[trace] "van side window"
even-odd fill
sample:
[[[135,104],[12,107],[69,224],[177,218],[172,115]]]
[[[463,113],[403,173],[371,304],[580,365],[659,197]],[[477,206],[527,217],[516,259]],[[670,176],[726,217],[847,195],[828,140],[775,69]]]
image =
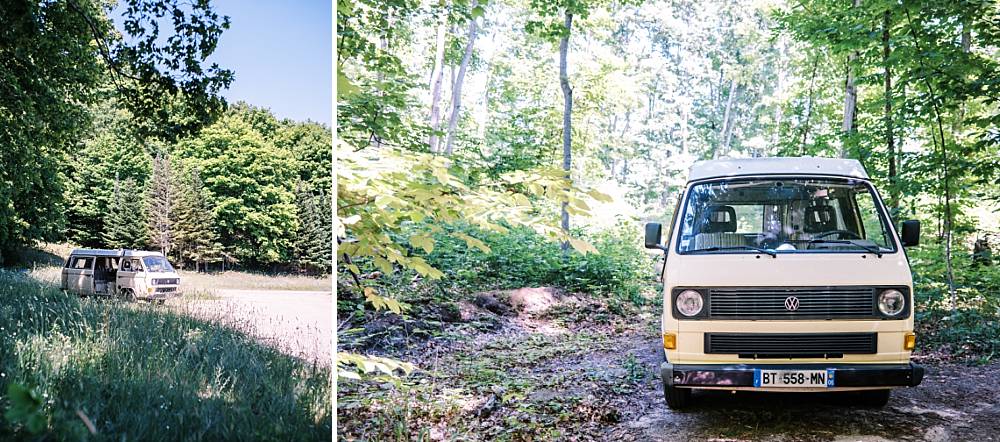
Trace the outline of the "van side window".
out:
[[[870,193],[859,193],[856,196],[857,207],[860,214],[860,221],[864,230],[862,233],[870,235],[869,239],[883,247],[888,247],[888,240],[886,237],[886,233],[881,227],[881,221],[874,201]]]
[[[69,268],[76,269],[90,269],[92,266],[93,258],[89,257],[73,257],[70,262]]]

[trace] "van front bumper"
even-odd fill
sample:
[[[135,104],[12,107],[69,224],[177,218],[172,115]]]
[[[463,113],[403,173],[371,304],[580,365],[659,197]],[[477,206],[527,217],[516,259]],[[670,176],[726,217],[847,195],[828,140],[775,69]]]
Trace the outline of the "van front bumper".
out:
[[[798,364],[728,364],[684,365],[663,362],[661,366],[661,376],[664,386],[694,388],[737,388],[741,389],[754,388],[754,369],[787,370],[821,370],[834,369],[835,387],[828,389],[820,387],[816,390],[835,390],[840,388],[903,387],[918,386],[922,380],[925,371],[923,367],[912,362],[905,364],[827,364],[818,363]]]
[[[151,293],[141,299],[152,300],[164,300],[183,296],[183,294],[178,288],[176,291],[162,292],[157,292]]]

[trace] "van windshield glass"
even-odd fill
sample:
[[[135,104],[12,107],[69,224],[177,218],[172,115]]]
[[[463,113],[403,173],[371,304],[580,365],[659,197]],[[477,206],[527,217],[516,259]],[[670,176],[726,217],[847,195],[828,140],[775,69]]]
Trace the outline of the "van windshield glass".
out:
[[[735,179],[728,181],[694,185],[689,191],[681,220],[678,252],[719,253],[759,253],[752,248],[770,249],[779,253],[794,252],[870,252],[878,254],[895,252],[896,248],[877,195],[870,185],[862,181],[847,179]]]
[[[147,271],[156,273],[157,272],[173,272],[174,270],[170,264],[165,258],[156,256],[148,256],[143,258],[143,262]]]

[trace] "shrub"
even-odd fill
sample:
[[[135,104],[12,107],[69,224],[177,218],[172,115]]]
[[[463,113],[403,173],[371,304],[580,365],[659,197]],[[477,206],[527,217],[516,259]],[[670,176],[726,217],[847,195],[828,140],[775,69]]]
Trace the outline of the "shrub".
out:
[[[941,350],[958,357],[986,362],[1000,354],[1000,295],[1000,268],[993,266],[973,265],[970,255],[958,249],[953,257],[954,281],[958,308],[952,313],[946,277],[946,271],[942,246],[938,243],[928,241],[928,243],[907,251],[913,271],[916,313],[916,327],[918,331],[918,344],[921,349]]]
[[[508,289],[532,286],[557,286],[567,290],[615,297],[639,304],[643,302],[642,287],[653,286],[653,260],[641,249],[639,230],[631,223],[622,222],[613,228],[595,233],[584,233],[580,235],[595,246],[599,253],[585,255],[572,251],[564,255],[559,245],[526,228],[510,228],[507,233],[483,232],[468,226],[457,225],[446,227],[451,232],[457,230],[480,239],[490,248],[490,254],[469,248],[464,241],[454,239],[452,235],[437,235],[434,251],[426,256],[427,261],[444,272],[450,282],[472,290]]]

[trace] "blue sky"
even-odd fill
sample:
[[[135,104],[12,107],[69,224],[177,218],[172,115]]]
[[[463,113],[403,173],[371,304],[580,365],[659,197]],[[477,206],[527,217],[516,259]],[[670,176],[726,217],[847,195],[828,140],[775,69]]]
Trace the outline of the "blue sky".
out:
[[[223,95],[231,102],[242,100],[254,105],[269,108],[279,117],[302,121],[311,120],[332,125],[332,0],[299,0],[277,1],[215,0],[213,4],[218,14],[230,16],[231,27],[222,34],[218,47],[210,60],[235,72],[235,80]]]
[[[222,33],[216,50],[205,64],[217,63],[223,68],[233,70],[235,78],[229,89],[221,93],[231,103],[242,100],[256,106],[268,108],[278,117],[301,121],[312,120],[332,127],[332,0],[293,0],[279,1],[213,0],[212,5],[218,14],[230,17],[231,27]],[[114,16],[115,23],[121,30],[121,17]],[[161,25],[165,32],[173,29],[166,23]]]

